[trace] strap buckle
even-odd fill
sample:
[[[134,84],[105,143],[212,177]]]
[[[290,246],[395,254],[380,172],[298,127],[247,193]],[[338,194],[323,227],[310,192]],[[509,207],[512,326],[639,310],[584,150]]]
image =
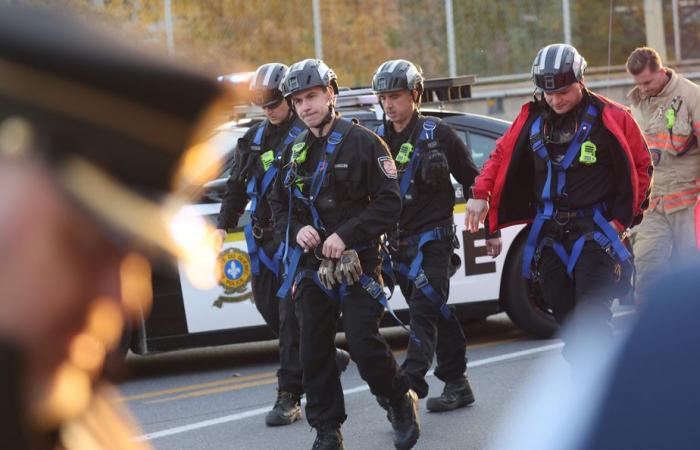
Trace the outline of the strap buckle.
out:
[[[327,143],[331,145],[335,145],[339,144],[342,140],[342,136],[340,133],[334,132],[332,133],[331,133],[327,139]]]
[[[364,287],[364,288],[372,298],[376,299],[380,297],[383,293],[383,289],[381,285],[372,279],[371,281],[367,283]]]
[[[422,269],[417,275],[414,281],[415,286],[419,289],[421,289],[429,284],[429,280]]]
[[[423,125],[423,129],[430,132],[431,131],[432,131],[437,127],[437,123],[433,121],[429,120],[427,121],[425,121]]]
[[[564,226],[569,224],[572,217],[572,215],[568,212],[558,212],[556,213],[555,213],[553,218],[554,218],[555,223],[561,226]]]

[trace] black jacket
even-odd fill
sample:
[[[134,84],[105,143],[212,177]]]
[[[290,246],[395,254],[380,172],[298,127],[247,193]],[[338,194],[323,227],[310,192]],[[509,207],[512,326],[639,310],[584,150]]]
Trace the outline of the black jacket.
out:
[[[354,124],[337,148],[332,163],[315,203],[325,230],[321,233],[323,239],[336,232],[348,248],[376,240],[384,233],[389,232],[399,218],[401,205],[395,167],[388,149],[381,139],[363,126]],[[284,183],[285,175],[290,168],[291,146],[286,149],[283,159],[285,167],[275,183],[273,194],[270,199],[274,210],[276,233],[284,236],[289,223],[289,246],[296,246],[296,236],[302,227],[313,224],[310,209],[302,202],[295,199],[289,212],[289,192]],[[308,147],[306,161],[297,165],[297,173],[304,181],[302,192],[306,197],[309,193],[309,179],[313,174],[321,157],[325,157],[326,137],[317,138],[309,131],[304,139]],[[331,131],[337,128],[340,116],[338,115]]]
[[[413,234],[453,223],[453,211],[455,203],[455,192],[450,177],[446,177],[438,186],[432,186],[424,182],[420,176],[421,168],[419,165],[414,173],[414,186],[410,200],[404,199],[399,225],[402,234]],[[463,185],[464,192],[472,185],[479,171],[474,162],[471,153],[462,140],[458,137],[453,129],[439,119],[431,117],[425,117],[438,123],[434,133],[435,139],[448,162],[450,172],[459,183]],[[386,123],[385,140],[388,144],[394,159],[403,143],[410,142],[416,147],[422,130],[419,113],[415,112],[408,126],[398,134],[394,131],[391,122]],[[424,154],[428,149],[423,149]]]
[[[272,125],[267,120],[256,124],[250,127],[242,138],[238,142],[230,175],[226,187],[226,191],[223,197],[217,224],[218,228],[228,230],[236,228],[240,217],[243,213],[249,200],[246,191],[248,182],[252,176],[257,176],[259,180],[265,174],[260,159],[260,154],[269,150],[277,152],[289,130],[295,121],[297,115],[293,114],[287,120],[279,125]],[[269,222],[272,217],[272,212],[266,195],[257,203],[256,217],[264,222]],[[264,123],[266,127],[261,140],[261,151],[251,151],[251,145],[258,130]]]

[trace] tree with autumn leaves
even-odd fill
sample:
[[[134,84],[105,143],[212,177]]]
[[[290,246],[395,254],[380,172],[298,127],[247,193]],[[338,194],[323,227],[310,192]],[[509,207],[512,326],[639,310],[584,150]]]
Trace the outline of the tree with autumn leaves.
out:
[[[170,0],[175,53],[173,57],[185,64],[203,67],[216,74],[253,70],[262,63],[277,61],[288,64],[315,55],[311,0]],[[320,0],[322,24],[323,58],[338,74],[341,84],[347,86],[369,85],[373,71],[386,59],[409,58],[422,67],[427,77],[447,76],[448,72],[444,0]],[[545,44],[563,41],[562,0],[453,0],[456,43],[458,74],[496,75],[527,72],[537,49]],[[149,43],[167,52],[164,0],[52,0],[49,5],[94,21],[106,22],[134,40]],[[609,1],[570,0],[573,41],[592,65],[606,65],[608,60]],[[643,0],[613,0],[612,64],[623,64],[630,51],[644,43]],[[48,2],[39,0],[22,0],[18,2],[45,6]]]

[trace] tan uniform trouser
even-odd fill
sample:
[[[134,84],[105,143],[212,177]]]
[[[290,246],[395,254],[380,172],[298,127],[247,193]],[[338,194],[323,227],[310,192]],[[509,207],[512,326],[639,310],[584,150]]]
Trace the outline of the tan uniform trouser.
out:
[[[664,273],[682,264],[684,260],[690,257],[697,256],[694,216],[694,206],[670,213],[664,212],[662,203],[658,203],[655,208],[647,211],[641,224],[635,228],[636,233],[633,240],[636,273],[635,278],[635,297],[638,303],[645,301],[644,294],[653,283]]]

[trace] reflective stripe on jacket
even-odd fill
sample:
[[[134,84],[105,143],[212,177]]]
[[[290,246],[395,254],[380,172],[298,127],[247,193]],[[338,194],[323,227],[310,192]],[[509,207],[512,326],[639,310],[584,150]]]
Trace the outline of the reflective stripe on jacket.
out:
[[[697,142],[700,137],[700,86],[675,73],[671,69],[666,69],[671,77],[659,95],[651,97],[644,97],[636,86],[628,95],[632,105],[632,113],[639,124],[651,151],[654,164],[654,183],[652,187],[652,207],[661,204],[665,212],[672,212],[694,206],[695,202],[700,191],[700,147]],[[669,130],[668,114],[676,116]]]

